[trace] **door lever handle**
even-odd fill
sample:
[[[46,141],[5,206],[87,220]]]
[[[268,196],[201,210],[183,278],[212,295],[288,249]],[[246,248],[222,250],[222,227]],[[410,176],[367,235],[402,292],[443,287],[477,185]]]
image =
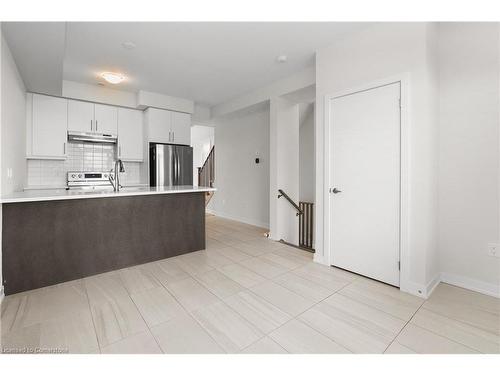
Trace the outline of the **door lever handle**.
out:
[[[330,193],[337,194],[342,192],[343,191],[336,189],[338,188],[330,188]]]

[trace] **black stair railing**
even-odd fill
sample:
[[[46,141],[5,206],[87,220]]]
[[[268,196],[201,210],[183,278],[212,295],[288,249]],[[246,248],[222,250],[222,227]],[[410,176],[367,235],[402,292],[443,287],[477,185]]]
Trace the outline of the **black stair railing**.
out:
[[[303,215],[303,211],[301,209],[282,189],[279,189],[278,192],[279,192],[278,199],[282,197],[284,197],[296,210],[297,211],[296,216]]]
[[[312,252],[314,252],[313,243],[313,235],[314,231],[313,222],[314,213],[313,208],[314,204],[310,202],[299,202],[299,206],[281,189],[279,189],[278,199],[283,197],[295,208],[296,212],[296,216],[299,216],[299,248]],[[280,240],[283,242],[289,244],[283,240]]]

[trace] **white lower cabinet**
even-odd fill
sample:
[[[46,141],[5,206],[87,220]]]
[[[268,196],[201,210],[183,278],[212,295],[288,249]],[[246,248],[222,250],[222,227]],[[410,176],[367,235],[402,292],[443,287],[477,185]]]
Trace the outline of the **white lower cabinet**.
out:
[[[143,130],[142,111],[124,108],[118,108],[118,157],[125,161],[143,161]]]
[[[65,159],[67,150],[67,130],[68,100],[61,98],[43,95],[33,94],[28,94],[27,117],[27,158],[55,159]]]

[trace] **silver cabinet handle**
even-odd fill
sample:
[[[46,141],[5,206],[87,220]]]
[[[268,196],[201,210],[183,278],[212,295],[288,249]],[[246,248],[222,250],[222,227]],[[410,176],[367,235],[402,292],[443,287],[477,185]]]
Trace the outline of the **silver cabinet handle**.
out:
[[[98,128],[98,122],[99,121],[95,120],[95,129],[97,132]]]
[[[91,131],[93,131],[93,120],[92,119],[90,120],[91,126]]]
[[[66,155],[66,142],[64,142],[63,145],[63,155]]]

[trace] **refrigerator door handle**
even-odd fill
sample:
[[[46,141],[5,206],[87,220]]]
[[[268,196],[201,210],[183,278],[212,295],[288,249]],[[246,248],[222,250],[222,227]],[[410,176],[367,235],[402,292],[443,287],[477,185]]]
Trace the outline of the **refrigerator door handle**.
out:
[[[178,154],[176,149],[174,147],[175,163],[175,181],[174,183],[175,185],[179,184],[179,154]]]
[[[179,181],[181,177],[181,158],[179,156],[179,152],[176,150],[175,152],[177,156],[177,185],[179,185]],[[175,138],[175,135],[174,136]]]
[[[172,170],[173,174],[172,183],[174,185],[176,185],[176,174],[177,176],[176,167],[176,156],[175,149],[172,149]]]
[[[177,176],[176,167],[176,156],[175,149],[172,149],[172,174],[173,172],[172,183],[174,185],[176,185],[176,174]]]

